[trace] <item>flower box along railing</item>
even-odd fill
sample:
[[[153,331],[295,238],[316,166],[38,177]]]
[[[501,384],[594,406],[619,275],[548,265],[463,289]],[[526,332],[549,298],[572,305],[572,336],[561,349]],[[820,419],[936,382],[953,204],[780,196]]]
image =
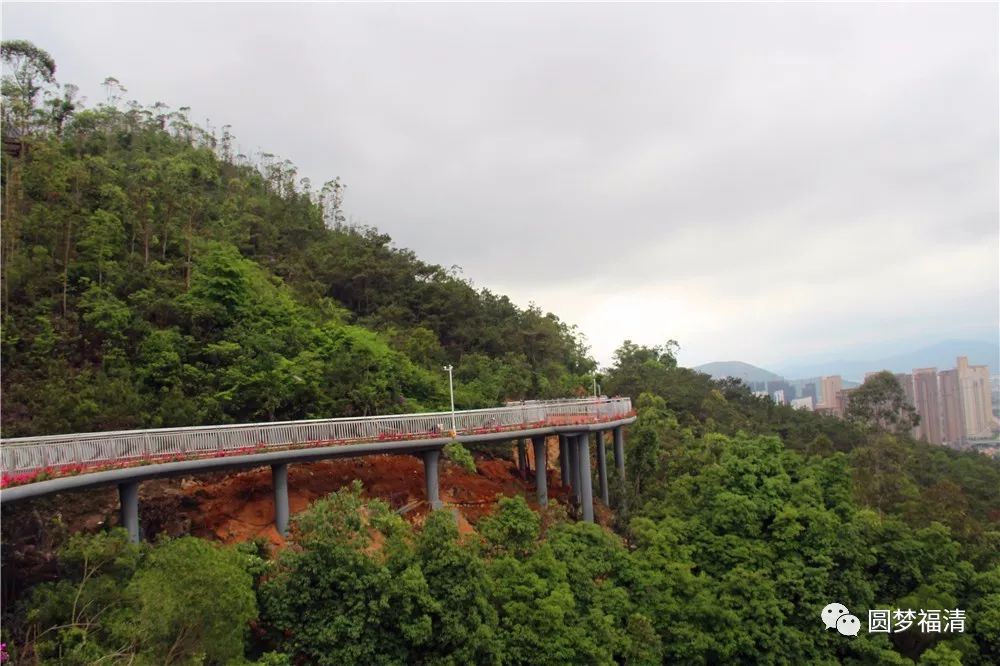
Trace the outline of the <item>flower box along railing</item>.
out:
[[[452,412],[316,420],[60,435],[0,440],[0,488],[53,478],[133,466],[202,458],[235,456],[283,449],[347,445],[369,442],[402,441],[444,437],[451,433]],[[496,408],[460,411],[454,414],[456,431],[463,435],[484,434],[544,427],[591,424],[619,420],[633,415],[630,398],[588,398],[587,399],[527,402]]]

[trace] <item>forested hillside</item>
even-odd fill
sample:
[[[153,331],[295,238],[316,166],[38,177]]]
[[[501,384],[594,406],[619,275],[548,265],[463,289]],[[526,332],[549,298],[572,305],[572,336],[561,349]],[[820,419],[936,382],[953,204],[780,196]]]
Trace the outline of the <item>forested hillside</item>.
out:
[[[458,407],[482,407],[510,399],[567,395],[591,383],[585,375],[595,369],[575,331],[550,314],[516,307],[505,297],[475,288],[452,271],[425,263],[375,229],[346,226],[342,207],[344,188],[337,179],[317,188],[297,177],[294,165],[268,154],[256,161],[233,153],[234,139],[225,127],[213,132],[191,124],[186,110],[122,102],[120,84],[107,80],[108,102],[89,109],[75,101],[75,86],[55,84],[52,59],[28,44],[14,42],[3,46],[9,74],[4,83],[3,228],[3,434],[12,436],[96,430],[400,412],[446,407],[448,386],[440,365],[454,363]]]
[[[676,343],[650,347],[625,341],[599,379],[607,393],[632,396],[640,416],[627,430],[625,477],[614,476],[609,527],[578,522],[557,502],[538,512],[522,497],[504,498],[465,535],[446,508],[413,526],[357,485],[317,502],[294,518],[290,546],[277,553],[256,541],[229,548],[188,536],[135,545],[109,524],[92,534],[62,535],[58,515],[50,520],[60,579],[39,584],[3,610],[3,638],[13,663],[38,664],[765,664],[1000,664],[1000,464],[984,457],[914,442],[896,401],[901,388],[881,377],[860,391],[848,421],[797,411],[756,397],[738,380],[720,380],[676,366]],[[339,180],[317,188],[297,179],[292,165],[267,156],[259,165],[232,153],[233,137],[193,126],[184,111],[122,102],[118,82],[108,81],[108,101],[88,110],[75,102],[72,86],[56,86],[52,60],[27,43],[5,43],[3,193],[3,435],[409,411],[446,406],[444,363],[455,363],[459,406],[482,406],[508,398],[561,396],[585,389],[596,366],[574,331],[552,315],[524,310],[398,248],[376,230],[346,226]],[[963,630],[868,633],[869,609],[964,610]],[[825,629],[819,613],[831,602],[844,603],[866,626],[856,638]]]

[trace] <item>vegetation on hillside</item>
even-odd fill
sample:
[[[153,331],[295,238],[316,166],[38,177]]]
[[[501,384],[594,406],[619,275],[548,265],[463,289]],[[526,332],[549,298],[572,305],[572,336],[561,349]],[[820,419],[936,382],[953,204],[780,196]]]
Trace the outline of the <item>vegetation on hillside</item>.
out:
[[[525,397],[565,396],[587,385],[594,366],[575,330],[536,308],[520,309],[504,297],[475,288],[452,271],[420,261],[412,252],[393,248],[390,237],[368,227],[346,226],[342,207],[344,186],[336,179],[316,189],[287,162],[265,153],[257,164],[233,152],[234,140],[227,128],[207,131],[191,123],[186,110],[122,102],[123,88],[113,78],[106,81],[107,101],[88,110],[75,99],[76,87],[56,85],[52,58],[24,42],[5,42],[3,193],[3,435],[18,436],[65,432],[400,412],[447,408],[447,387],[441,364],[454,363],[457,407],[479,407]]]
[[[558,505],[539,516],[520,498],[502,499],[494,514],[477,525],[477,533],[461,539],[450,511],[436,512],[416,531],[379,501],[363,501],[360,486],[331,495],[295,518],[294,547],[273,558],[251,544],[232,549],[178,545],[188,539],[130,547],[120,533],[74,538],[62,553],[66,578],[36,587],[15,623],[18,638],[37,636],[33,654],[43,663],[85,663],[97,654],[140,663],[227,663],[208,654],[222,640],[184,632],[185,624],[115,623],[142,615],[147,604],[171,609],[185,590],[186,623],[213,628],[217,616],[240,617],[252,608],[254,622],[224,626],[242,628],[242,648],[225,654],[263,663],[493,663],[498,664],[653,663],[995,663],[1000,654],[1000,569],[997,490],[1000,468],[986,459],[902,442],[884,433],[860,436],[848,450],[731,429],[774,406],[745,392],[726,397],[708,380],[691,376],[706,385],[702,400],[732,408],[709,432],[702,421],[666,407],[682,395],[642,393],[639,418],[627,441],[627,492],[631,513],[617,535],[595,525],[570,521]],[[862,634],[852,640],[822,627],[818,611],[835,599],[866,619],[867,609],[965,609],[965,632]],[[180,576],[149,591],[135,583],[142,571],[158,571],[174,550],[210,558],[197,566],[231,582],[218,603],[199,605],[209,594]],[[894,474],[897,492],[876,506],[868,455],[896,446],[906,454]],[[112,594],[94,604],[115,612],[74,622],[68,598]],[[76,553],[82,546],[113,551],[90,559],[101,571],[87,578]],[[816,417],[781,409],[771,423]],[[240,554],[240,571],[225,569],[233,552]],[[664,372],[690,372],[662,366]]]
[[[503,499],[473,533],[461,537],[450,511],[434,512],[416,529],[356,486],[321,500],[294,518],[292,546],[275,555],[256,542],[226,548],[188,537],[131,546],[120,529],[69,537],[59,550],[60,579],[37,585],[4,613],[3,638],[16,663],[39,664],[718,664],[1000,664],[1000,463],[912,440],[896,387],[883,376],[860,390],[849,421],[820,416],[758,399],[738,380],[717,381],[676,364],[676,342],[650,348],[625,341],[600,379],[608,393],[632,396],[640,414],[626,438],[626,475],[614,479],[615,530],[572,521],[557,503],[539,514],[521,497]],[[340,182],[316,190],[296,181],[292,166],[271,159],[256,167],[229,153],[233,140],[191,126],[185,114],[115,101],[120,86],[109,80],[109,101],[92,110],[77,109],[72,89],[54,87],[52,58],[24,43],[4,44],[11,77],[5,80],[3,376],[5,434],[397,411],[444,406],[443,361],[456,364],[460,406],[572,392],[594,367],[576,335],[553,316],[517,307],[391,245],[378,231],[344,226]],[[866,623],[868,609],[965,610],[964,632],[867,633],[850,638],[824,628],[819,613],[830,602],[843,603]]]

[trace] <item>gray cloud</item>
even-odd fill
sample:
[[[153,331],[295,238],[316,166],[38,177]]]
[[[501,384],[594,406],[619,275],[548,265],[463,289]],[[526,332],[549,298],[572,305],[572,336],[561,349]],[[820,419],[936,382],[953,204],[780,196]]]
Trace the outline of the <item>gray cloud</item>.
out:
[[[116,75],[139,101],[192,106],[192,118],[232,125],[245,151],[266,150],[289,158],[316,183],[338,175],[348,183],[347,212],[360,222],[374,224],[429,261],[461,265],[474,282],[509,293],[523,305],[532,299],[582,327],[602,361],[624,336],[651,343],[678,337],[690,362],[739,357],[752,363],[891,339],[924,341],[995,333],[998,323],[998,8],[994,5],[861,4],[553,5],[26,5],[6,3],[3,37],[29,38],[56,56],[60,80],[77,84],[96,101],[104,75]]]

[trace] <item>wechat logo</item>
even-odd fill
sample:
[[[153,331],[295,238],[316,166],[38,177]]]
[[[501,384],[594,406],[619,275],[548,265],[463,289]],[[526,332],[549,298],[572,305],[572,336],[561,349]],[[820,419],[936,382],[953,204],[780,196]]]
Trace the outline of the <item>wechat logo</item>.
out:
[[[823,610],[821,616],[823,622],[827,629],[835,629],[845,636],[857,636],[860,630],[861,626],[860,620],[855,616],[851,615],[847,607],[839,603],[830,603]]]

